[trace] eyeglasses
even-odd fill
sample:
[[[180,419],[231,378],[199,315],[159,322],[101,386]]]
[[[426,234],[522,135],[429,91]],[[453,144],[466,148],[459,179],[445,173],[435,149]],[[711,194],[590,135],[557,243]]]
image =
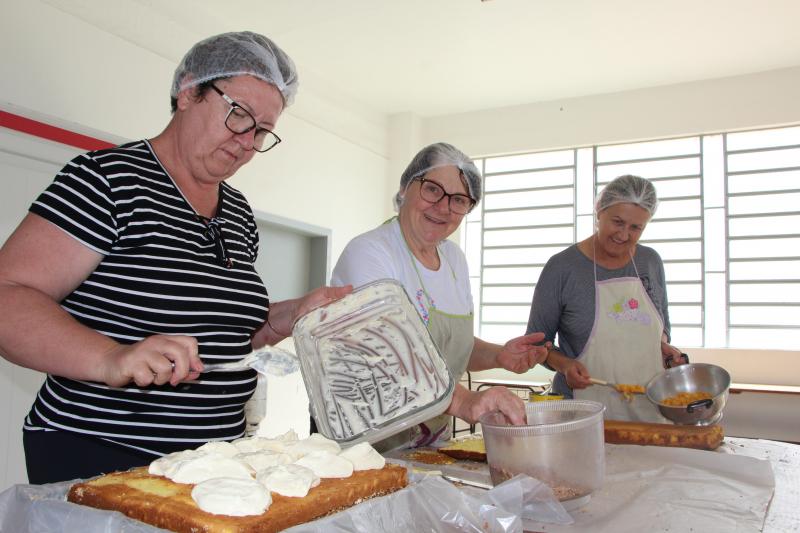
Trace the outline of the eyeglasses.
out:
[[[216,92],[231,106],[225,119],[225,126],[232,132],[236,134],[243,134],[255,129],[255,133],[253,143],[253,149],[258,152],[263,153],[275,147],[282,140],[273,132],[264,128],[257,127],[255,118],[247,110],[243,108],[217,87],[213,83],[209,86]]]
[[[228,269],[232,268],[233,262],[228,255],[227,249],[224,238],[222,234],[222,220],[215,217],[210,219],[197,214],[198,219],[204,224],[206,228],[204,234],[206,238],[214,243],[215,254],[220,265]]]
[[[457,214],[462,215],[468,214],[476,204],[476,200],[467,195],[459,193],[446,193],[443,186],[436,181],[421,177],[414,179],[420,182],[420,187],[419,191],[422,199],[433,204],[438,203],[444,196],[448,197],[448,202],[450,211]]]

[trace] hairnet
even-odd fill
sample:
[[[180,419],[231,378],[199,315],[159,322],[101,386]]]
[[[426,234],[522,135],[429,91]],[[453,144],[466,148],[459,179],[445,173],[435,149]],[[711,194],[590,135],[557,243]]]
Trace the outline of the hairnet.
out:
[[[274,85],[282,95],[285,107],[291,104],[298,87],[297,71],[291,58],[273,42],[265,36],[248,31],[219,34],[200,41],[191,48],[184,57],[175,72],[171,92],[171,97],[176,98],[180,91],[214,79],[244,75],[250,75]]]
[[[649,180],[638,176],[630,175],[624,175],[616,178],[605,186],[605,187],[598,196],[596,204],[596,214],[618,203],[632,203],[648,211],[651,217],[655,214],[658,204],[658,200],[655,187]]]
[[[450,144],[441,142],[429,145],[418,152],[409,164],[401,176],[400,189],[394,198],[394,205],[397,210],[402,203],[402,195],[400,191],[404,191],[413,179],[422,176],[434,168],[446,166],[454,166],[458,168],[466,180],[469,194],[477,203],[481,199],[482,189],[482,176],[472,160],[462,152]]]

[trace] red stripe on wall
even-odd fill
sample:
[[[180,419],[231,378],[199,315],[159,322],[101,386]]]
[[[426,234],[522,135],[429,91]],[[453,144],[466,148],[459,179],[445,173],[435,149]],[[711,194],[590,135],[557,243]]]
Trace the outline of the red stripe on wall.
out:
[[[28,118],[10,113],[0,110],[0,126],[53,141],[72,146],[86,150],[95,150],[112,147],[116,145],[106,141],[77,133]]]

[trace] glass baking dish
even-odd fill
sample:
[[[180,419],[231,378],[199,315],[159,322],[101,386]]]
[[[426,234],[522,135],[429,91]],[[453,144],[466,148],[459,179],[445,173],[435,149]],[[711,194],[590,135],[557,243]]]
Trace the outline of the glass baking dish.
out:
[[[374,443],[444,412],[450,403],[455,384],[444,359],[402,286],[394,280],[378,280],[357,288],[342,299],[312,310],[297,321],[293,329],[293,337],[310,403],[311,412],[320,433],[343,444],[353,444],[364,441]]]

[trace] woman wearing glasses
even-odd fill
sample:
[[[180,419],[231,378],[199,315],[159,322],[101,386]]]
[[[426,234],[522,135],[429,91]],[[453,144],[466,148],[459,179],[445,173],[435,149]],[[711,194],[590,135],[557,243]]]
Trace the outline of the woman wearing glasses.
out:
[[[256,371],[201,373],[205,364],[239,361],[255,347],[277,343],[290,333],[294,319],[311,307],[343,295],[349,288],[321,288],[300,299],[269,304],[266,288],[253,267],[258,250],[258,232],[250,206],[242,194],[224,181],[260,152],[267,152],[281,141],[273,131],[280,116],[297,91],[297,75],[291,59],[267,37],[249,32],[216,35],[193,46],[176,70],[171,93],[173,115],[163,132],[154,138],[81,155],[66,165],[45,192],[31,205],[30,212],[0,251],[0,306],[5,311],[0,326],[0,353],[10,361],[48,374],[24,423],[24,446],[30,483],[41,483],[80,478],[145,464],[162,455],[213,440],[232,440],[245,434],[244,406],[256,387]]]
[[[446,359],[452,375],[458,380],[466,370],[474,371],[500,367],[519,373],[525,372],[544,359],[547,349],[535,345],[543,340],[543,335],[537,333],[513,339],[502,346],[483,341],[473,335],[473,306],[466,260],[459,247],[447,239],[458,227],[466,214],[472,210],[481,197],[481,176],[471,159],[454,147],[445,143],[436,143],[422,149],[414,158],[401,176],[399,190],[393,200],[399,215],[381,226],[355,238],[346,246],[333,272],[332,285],[351,284],[356,287],[381,278],[395,279],[402,284]],[[458,384],[446,414],[388,439],[378,446],[383,449],[436,445],[449,440],[452,428],[448,425],[452,415],[473,423],[485,412],[497,409],[502,411],[515,423],[523,423],[525,418],[523,401],[503,387],[493,387],[485,391],[473,392]]]

